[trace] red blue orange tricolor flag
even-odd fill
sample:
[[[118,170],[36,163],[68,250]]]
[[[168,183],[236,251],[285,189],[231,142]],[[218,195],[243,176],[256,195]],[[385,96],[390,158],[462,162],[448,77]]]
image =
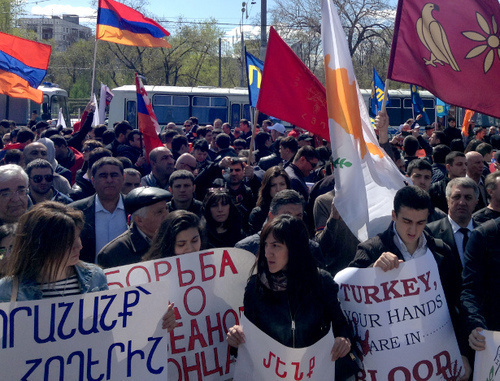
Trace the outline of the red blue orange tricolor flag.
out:
[[[467,1],[445,0],[399,0],[387,77],[394,80],[418,85],[428,90],[447,103],[471,109],[495,117],[500,117],[500,91],[500,61],[498,55],[498,49],[500,45],[500,5],[498,0],[471,0]]]
[[[144,145],[146,152],[146,158],[149,158],[149,154],[151,150],[157,147],[164,146],[158,136],[160,132],[160,127],[159,125],[148,96],[141,79],[137,73],[135,73],[135,79],[137,94],[137,111],[139,131],[143,134]]]
[[[52,46],[28,40],[0,32],[0,93],[8,95],[12,97],[30,99],[40,104],[43,99],[43,91],[36,89],[41,83],[46,74],[49,62]]]
[[[379,145],[369,117],[368,111],[355,76],[345,34],[332,0],[322,0],[322,38],[325,66],[326,92],[328,122],[332,145],[332,156],[335,160],[335,204],[342,218],[353,234],[363,241],[385,230],[391,221],[391,207],[396,191],[404,186],[404,179],[391,159]]]
[[[130,46],[159,47],[171,48],[170,44],[163,38],[171,34],[155,21],[146,17],[139,12],[121,3],[111,0],[99,0],[96,39]]]

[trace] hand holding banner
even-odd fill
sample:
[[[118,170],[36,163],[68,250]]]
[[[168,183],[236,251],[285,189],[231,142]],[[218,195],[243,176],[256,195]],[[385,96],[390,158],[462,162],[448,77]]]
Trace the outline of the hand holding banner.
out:
[[[308,348],[292,348],[286,347],[264,333],[243,315],[241,319],[241,325],[245,333],[246,341],[239,347],[234,379],[236,381],[258,380],[263,381],[272,381],[277,379],[298,380],[306,379],[311,380],[334,380],[335,370],[335,362],[331,361],[331,351],[334,341],[332,330],[318,342]]]
[[[480,333],[485,337],[486,349],[482,351],[476,351],[474,366],[474,371],[473,380],[500,381],[500,332],[484,330]]]
[[[465,372],[449,313],[437,266],[432,255],[429,251],[426,255],[399,264],[399,268],[384,272],[378,268],[370,268],[364,269],[348,268],[338,273],[334,279],[340,285],[339,300],[346,316],[353,324],[359,347],[363,355],[364,375],[369,381],[391,381],[403,379],[410,380],[416,379],[435,380],[439,379],[458,380]]]
[[[255,262],[255,256],[244,250],[231,248],[203,251],[124,266],[105,270],[110,288],[121,287],[161,281],[162,288],[169,293],[169,302],[173,302],[175,306],[176,318],[179,324],[170,334],[169,340],[171,353],[168,370],[169,380],[188,379],[219,380],[223,378],[231,378],[234,369],[225,339],[228,329],[239,322],[243,307],[243,295],[252,266]]]
[[[157,283],[123,289],[91,293],[81,295],[24,302],[0,304],[0,314],[2,327],[0,331],[2,380],[81,380],[85,379],[140,380],[165,380],[167,371],[166,331],[161,329],[162,317],[167,308],[167,296],[161,283]]]

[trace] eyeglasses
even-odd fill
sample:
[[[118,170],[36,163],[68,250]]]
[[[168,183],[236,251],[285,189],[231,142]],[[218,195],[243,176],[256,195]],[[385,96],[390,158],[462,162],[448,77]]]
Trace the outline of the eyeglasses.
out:
[[[315,162],[311,162],[307,157],[304,157],[309,164],[311,165],[313,170],[317,168],[319,161]]]
[[[28,190],[27,188],[23,188],[15,191],[7,190],[0,192],[0,199],[5,200],[11,199],[14,195],[16,195],[20,197],[22,196],[26,196],[28,192]]]
[[[52,175],[35,175],[30,179],[32,179],[34,183],[41,183],[44,178],[46,182],[52,182],[54,178],[54,176]]]
[[[211,193],[228,193],[228,189],[223,187],[218,187],[220,188],[214,187],[210,188],[209,187],[208,192]]]

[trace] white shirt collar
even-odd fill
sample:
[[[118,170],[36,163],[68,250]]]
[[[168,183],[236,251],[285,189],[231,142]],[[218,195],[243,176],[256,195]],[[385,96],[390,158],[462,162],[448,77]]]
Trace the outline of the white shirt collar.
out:
[[[95,209],[96,213],[99,212],[105,212],[109,213],[103,206],[97,194],[96,193],[95,205]],[[123,198],[121,194],[120,195],[119,200],[115,210],[120,209],[120,210],[124,210]]]
[[[453,232],[454,234],[458,232],[458,231],[461,227],[456,222],[452,220],[450,216],[448,215],[447,217],[452,227]],[[473,222],[472,217],[466,227],[469,231],[471,231],[475,228],[473,226]]]

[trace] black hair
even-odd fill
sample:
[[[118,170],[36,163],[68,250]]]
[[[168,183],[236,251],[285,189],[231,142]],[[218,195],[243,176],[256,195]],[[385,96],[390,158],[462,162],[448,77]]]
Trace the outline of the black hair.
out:
[[[17,142],[20,143],[25,143],[29,141],[34,141],[35,137],[35,134],[30,130],[26,128],[21,128],[17,134]]]
[[[288,262],[284,271],[287,277],[287,291],[289,298],[296,301],[309,293],[311,289],[315,292],[320,292],[320,282],[318,273],[317,264],[311,253],[309,243],[309,238],[307,228],[303,221],[288,215],[282,215],[276,217],[264,226],[260,236],[260,240],[259,249],[257,257],[257,278],[262,280],[262,275],[265,275],[269,283],[270,288],[273,289],[273,278],[271,275],[265,255],[265,243],[269,235],[273,236],[275,240],[285,245],[288,250]],[[261,282],[257,282],[257,287],[260,287]]]
[[[407,175],[411,177],[412,173],[414,169],[423,170],[427,170],[431,172],[432,174],[432,166],[427,160],[421,159],[416,159],[411,161],[408,165],[407,170]]]
[[[403,147],[406,155],[409,156],[415,156],[416,152],[419,148],[419,144],[417,139],[414,136],[410,135],[406,136],[403,142]]]
[[[466,157],[464,153],[459,151],[451,151],[447,156],[446,154],[445,163],[446,164],[452,166],[453,166],[455,158],[458,157]]]
[[[423,210],[427,209],[430,213],[432,210],[432,206],[430,197],[428,193],[420,188],[416,186],[407,186],[400,189],[396,194],[394,198],[394,210],[397,216],[403,207],[405,207],[416,210]]]
[[[433,152],[432,157],[434,162],[437,163],[444,164],[446,159],[446,157],[451,151],[451,150],[447,145],[443,144],[439,144],[433,148]]]
[[[224,133],[221,133],[217,135],[216,139],[216,143],[220,150],[221,149],[225,149],[230,147],[231,141],[230,136]]]
[[[208,152],[209,150],[209,145],[207,140],[203,138],[196,140],[193,144],[193,151],[195,150],[199,150],[203,152]]]
[[[184,145],[188,146],[189,144],[189,142],[186,136],[180,135],[176,135],[172,140],[172,151],[174,152],[178,152],[181,148]]]
[[[127,132],[133,130],[133,129],[129,122],[125,120],[122,121],[117,124],[116,125],[114,130],[115,136],[117,139],[121,134],[126,135],[127,135]]]

